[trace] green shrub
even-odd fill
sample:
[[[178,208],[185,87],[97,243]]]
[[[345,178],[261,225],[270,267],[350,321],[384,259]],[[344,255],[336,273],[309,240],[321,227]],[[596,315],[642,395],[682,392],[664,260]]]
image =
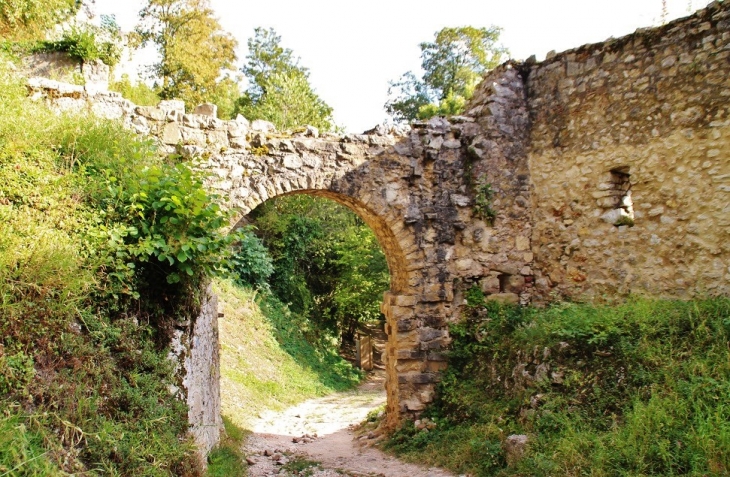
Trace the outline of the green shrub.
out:
[[[111,68],[120,62],[122,51],[122,41],[120,29],[113,16],[101,15],[101,26],[97,27],[90,24],[85,24],[81,26],[71,26],[62,33],[61,39],[57,40],[42,41],[37,44],[34,51],[58,51],[68,53],[71,57],[83,62],[91,62],[100,60]]]
[[[129,100],[139,106],[154,106],[158,105],[161,99],[157,91],[140,80],[133,85],[127,74],[123,74],[119,81],[111,82],[109,86],[109,90],[121,93],[122,97]]]
[[[266,248],[258,237],[253,232],[251,228],[241,229],[240,240],[236,243],[235,250],[231,259],[233,270],[237,276],[240,284],[269,290],[268,280],[274,270],[273,262]]]
[[[614,306],[559,304],[543,310],[499,306],[484,303],[479,290],[468,291],[465,320],[451,327],[453,346],[435,405],[425,413],[440,424],[424,435],[407,426],[391,439],[390,447],[410,458],[481,476],[536,475],[594,475],[601,476],[628,475],[662,476],[683,475],[726,475],[730,470],[730,410],[725,401],[730,392],[729,299],[721,298],[686,302],[636,299]],[[528,434],[531,444],[522,460],[508,468],[500,445],[509,434]],[[542,365],[544,375],[538,380],[537,371]]]
[[[195,290],[207,273],[225,269],[226,244],[235,239],[217,229],[228,220],[202,188],[201,178],[186,166],[162,162],[150,143],[142,142],[118,124],[87,117],[54,114],[39,103],[26,102],[23,84],[7,71],[0,60],[0,475],[103,475],[195,476],[201,474],[189,436],[186,405],[174,391],[180,384],[168,351],[171,322],[194,311]],[[163,283],[165,294],[154,294],[159,288],[146,286],[152,280]],[[160,253],[173,254],[174,262],[160,262]],[[181,245],[192,242],[206,245],[191,251]],[[160,217],[167,217],[166,227],[159,227]]]

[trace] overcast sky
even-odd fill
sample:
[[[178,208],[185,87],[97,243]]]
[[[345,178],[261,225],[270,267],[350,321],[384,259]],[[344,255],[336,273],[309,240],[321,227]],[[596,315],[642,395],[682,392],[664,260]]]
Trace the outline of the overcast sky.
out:
[[[493,25],[503,28],[502,41],[515,59],[524,59],[534,54],[540,61],[549,50],[561,51],[630,33],[639,28],[661,24],[662,0],[371,0],[354,2],[350,0],[275,0],[259,1],[210,0],[224,29],[233,34],[239,42],[238,63],[242,63],[246,54],[246,42],[256,26],[273,27],[282,38],[283,46],[291,48],[311,74],[310,80],[316,91],[334,110],[336,122],[350,132],[362,132],[387,118],[383,106],[387,97],[388,81],[399,78],[403,72],[420,69],[420,42],[432,40],[435,32],[446,26],[465,26],[486,27]],[[96,0],[96,14],[115,14],[119,25],[127,31],[133,28],[144,0]],[[667,0],[668,20],[683,16],[707,4],[707,0]],[[150,54],[137,54],[137,63],[152,62]]]

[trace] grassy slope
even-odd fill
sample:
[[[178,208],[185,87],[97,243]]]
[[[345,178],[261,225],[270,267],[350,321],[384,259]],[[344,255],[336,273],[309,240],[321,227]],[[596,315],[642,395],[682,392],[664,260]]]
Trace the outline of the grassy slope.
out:
[[[219,281],[214,282],[214,288],[219,297],[219,310],[225,315],[220,320],[222,390],[224,415],[237,425],[247,429],[264,410],[278,410],[312,397],[347,388],[357,383],[359,375],[349,364],[337,356],[332,350],[334,346],[328,351],[322,342],[322,337],[315,336],[307,327],[306,320],[289,311],[285,306],[270,296],[263,296],[249,289],[240,287],[228,281]]]
[[[445,466],[456,471],[481,476],[669,476],[678,475],[711,476],[730,475],[730,299],[684,302],[633,300],[621,306],[605,307],[563,304],[546,310],[484,308],[478,293],[473,293],[465,322],[451,329],[455,340],[450,366],[441,385],[441,401],[428,412],[438,425],[427,434],[407,424],[389,443],[390,448],[409,459]],[[531,443],[522,459],[508,467],[503,443],[510,434],[528,434]],[[549,369],[542,379],[519,379],[522,368],[534,378],[539,366]]]
[[[93,233],[106,219],[94,197],[103,196],[100,166],[134,157],[155,161],[153,153],[117,124],[85,118],[55,114],[40,104],[27,101],[25,86],[5,68],[5,58],[0,58],[0,476],[81,474],[86,475],[197,475],[192,445],[186,438],[187,412],[184,402],[170,398],[169,387],[177,382],[158,330],[147,321],[123,312],[113,294],[122,290],[105,289],[114,270],[112,261],[102,265],[101,258],[109,258],[107,242]]]
[[[213,284],[219,299],[219,309],[224,315],[219,321],[221,349],[221,382],[223,418],[226,431],[220,446],[210,454],[208,472],[211,477],[237,477],[246,475],[241,446],[254,421],[265,411],[282,409],[310,398],[351,387],[359,381],[360,374],[335,353],[335,344],[325,337],[317,336],[310,330],[306,319],[289,311],[287,307],[270,295],[265,295],[227,280],[215,280]]]

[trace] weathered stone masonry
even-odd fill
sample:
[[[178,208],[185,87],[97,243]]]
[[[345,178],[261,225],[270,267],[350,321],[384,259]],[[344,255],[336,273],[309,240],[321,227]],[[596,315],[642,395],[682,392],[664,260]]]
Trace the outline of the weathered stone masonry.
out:
[[[432,401],[449,343],[448,324],[459,319],[464,290],[478,285],[489,300],[514,303],[543,303],[556,298],[603,300],[635,292],[677,297],[729,293],[730,173],[727,102],[730,91],[730,3],[714,4],[689,18],[604,43],[585,46],[556,55],[543,62],[508,63],[487,75],[464,116],[419,122],[403,128],[378,128],[364,135],[320,136],[312,129],[292,135],[279,134],[264,122],[216,120],[214,107],[207,106],[187,115],[181,102],[167,101],[156,107],[137,107],[112,93],[85,94],[83,88],[32,79],[30,89],[65,109],[88,109],[101,116],[119,118],[138,133],[158,136],[162,152],[200,158],[200,167],[210,172],[210,185],[241,218],[271,196],[302,193],[326,197],[352,208],[374,231],[386,255],[392,278],[381,308],[387,319],[388,419],[394,425],[402,414],[417,413]],[[198,429],[211,429],[213,413],[200,412],[193,420]],[[495,211],[494,220],[475,215],[475,202]],[[495,193],[490,201],[485,186]]]
[[[583,46],[528,67],[528,101],[532,126],[528,156],[533,188],[531,220],[535,227],[531,245],[536,258],[536,289],[541,301],[549,300],[551,293],[576,299],[600,300],[633,293],[685,298],[705,294],[728,295],[730,291],[730,3],[712,4],[694,16],[600,44]],[[634,226],[614,226],[609,212],[616,207],[613,191],[622,171],[627,172],[635,214]]]

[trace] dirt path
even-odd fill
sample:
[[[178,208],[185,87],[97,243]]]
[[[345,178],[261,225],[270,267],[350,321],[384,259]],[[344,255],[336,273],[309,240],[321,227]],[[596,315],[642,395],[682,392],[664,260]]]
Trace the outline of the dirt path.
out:
[[[384,381],[382,371],[374,374],[356,390],[308,401],[279,413],[267,413],[253,425],[254,432],[243,446],[249,459],[249,475],[253,477],[276,475],[284,476],[307,475],[315,477],[346,476],[427,477],[447,477],[453,475],[440,469],[428,469],[399,461],[368,445],[368,435],[356,436],[354,426],[365,419],[369,411],[385,403]]]

